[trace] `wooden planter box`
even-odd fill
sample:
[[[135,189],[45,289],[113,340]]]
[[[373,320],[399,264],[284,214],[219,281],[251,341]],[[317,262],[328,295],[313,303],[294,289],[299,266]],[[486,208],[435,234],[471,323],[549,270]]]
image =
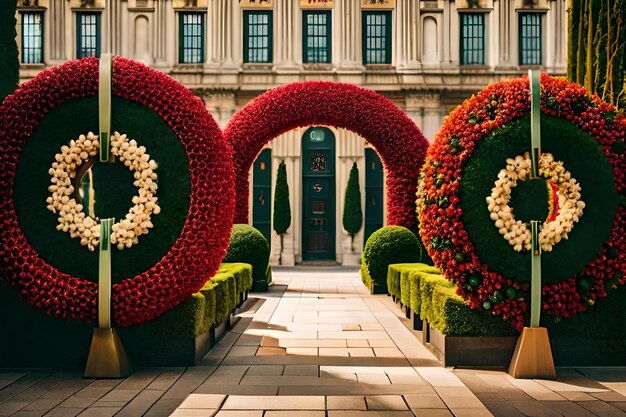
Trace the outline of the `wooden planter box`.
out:
[[[446,366],[475,367],[489,366],[508,367],[518,338],[516,336],[510,337],[462,337],[442,335],[437,329],[425,323],[422,343]],[[550,339],[555,366],[626,366],[626,355],[618,353],[613,354],[607,351],[602,341],[590,338],[572,337],[553,335]]]
[[[93,326],[65,320],[56,319],[22,301],[17,299],[14,289],[0,286],[0,313],[4,319],[0,320],[0,368],[55,368],[84,369],[88,355],[93,330]],[[148,330],[141,325],[117,329],[132,366],[136,367],[151,366],[194,366],[223,338],[239,319],[232,315],[219,325],[213,327],[207,332],[196,337],[172,337],[161,334],[152,328]],[[247,294],[241,301],[247,300]]]

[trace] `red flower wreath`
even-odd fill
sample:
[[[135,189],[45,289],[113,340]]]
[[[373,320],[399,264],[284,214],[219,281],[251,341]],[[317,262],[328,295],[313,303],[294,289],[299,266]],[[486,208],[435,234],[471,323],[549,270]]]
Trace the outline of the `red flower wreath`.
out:
[[[116,57],[113,66],[113,94],[148,107],[165,121],[183,144],[190,166],[191,191],[189,212],[180,235],[166,256],[148,270],[113,286],[112,300],[115,320],[119,325],[128,326],[151,320],[177,305],[199,289],[217,270],[227,248],[234,211],[234,180],[230,146],[224,141],[221,131],[200,100],[181,84],[161,73],[132,60]],[[22,149],[27,139],[45,116],[64,101],[97,95],[99,62],[97,58],[86,58],[43,71],[5,100],[0,110],[0,215],[2,225],[0,236],[1,276],[17,288],[24,299],[53,316],[88,322],[96,317],[97,284],[76,278],[54,268],[37,254],[20,229],[14,206],[12,188]]]
[[[444,271],[447,278],[457,283],[458,293],[468,298],[472,308],[491,310],[494,315],[501,315],[519,330],[524,326],[524,317],[529,305],[528,282],[520,282],[495,271],[480,258],[462,217],[461,184],[465,169],[480,142],[498,129],[530,112],[528,77],[517,79],[493,84],[466,101],[448,116],[430,148],[422,171],[423,189],[419,195],[420,234],[435,264]],[[607,165],[607,175],[613,177],[615,188],[621,199],[621,205],[617,206],[610,235],[599,250],[597,257],[581,269],[578,274],[560,282],[547,282],[542,287],[542,310],[554,316],[566,318],[583,311],[599,298],[607,296],[607,289],[626,282],[626,210],[623,206],[626,183],[623,167],[626,160],[626,116],[615,112],[613,107],[601,101],[597,96],[589,97],[583,87],[561,78],[554,78],[542,73],[541,82],[541,110],[544,114],[560,117],[587,134],[597,143],[598,153]],[[607,220],[607,236],[611,226]]]
[[[380,94],[351,84],[315,81],[288,84],[268,91],[255,99],[243,108],[231,119],[224,132],[224,136],[233,145],[236,174],[236,191],[237,197],[235,223],[248,223],[249,170],[255,159],[266,143],[283,133],[296,128],[312,125],[324,125],[348,129],[360,135],[373,145],[386,168],[387,206],[387,223],[411,228],[415,223],[414,198],[418,173],[424,159],[428,143],[417,126],[392,102]]]

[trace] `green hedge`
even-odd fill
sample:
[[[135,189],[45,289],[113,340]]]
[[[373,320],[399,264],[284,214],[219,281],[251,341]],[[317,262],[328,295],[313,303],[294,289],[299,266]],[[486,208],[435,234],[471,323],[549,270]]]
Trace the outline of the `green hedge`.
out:
[[[417,270],[429,273],[440,273],[437,268],[421,263],[403,263],[399,264],[392,264],[388,266],[387,283],[388,293],[401,301],[405,305],[409,305],[410,294],[409,287],[410,286],[409,279],[410,274]]]
[[[408,306],[423,319],[446,336],[505,336],[517,334],[509,323],[484,311],[472,310],[462,298],[456,294],[456,286],[441,275],[438,269],[428,265],[415,263],[417,264],[394,264],[389,266],[388,276],[391,288],[401,300],[403,304]],[[367,276],[367,269],[362,267],[362,278]]]
[[[233,311],[239,304],[246,291],[250,290],[252,282],[252,266],[242,263],[234,263],[230,264],[222,264],[218,273],[205,284],[201,290],[173,309],[167,312],[155,320],[141,325],[168,337],[196,337],[208,331],[211,326],[218,325],[228,318]]]
[[[367,269],[368,274],[371,280],[370,290],[374,293],[388,293],[387,282],[388,267],[390,264],[409,263],[414,263],[419,262],[420,257],[419,242],[417,237],[408,229],[401,226],[386,226],[379,229],[372,234],[367,241],[362,256],[362,263]]]
[[[224,263],[235,262],[249,263],[252,267],[252,291],[266,291],[268,286],[271,281],[271,269],[268,274],[269,257],[270,253],[269,244],[265,238],[258,230],[251,226],[246,224],[235,224],[231,232],[231,236],[227,254],[223,261]]]

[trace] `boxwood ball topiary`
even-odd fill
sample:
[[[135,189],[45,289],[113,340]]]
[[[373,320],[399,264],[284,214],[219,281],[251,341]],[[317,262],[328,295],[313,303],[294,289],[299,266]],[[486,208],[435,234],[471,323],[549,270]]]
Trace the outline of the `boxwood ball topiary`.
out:
[[[385,226],[372,234],[367,241],[363,253],[363,260],[374,283],[374,292],[379,293],[387,293],[387,271],[390,264],[419,262],[419,243],[417,238],[411,231],[404,227],[400,226]]]
[[[235,224],[231,232],[231,236],[227,254],[222,262],[239,262],[251,264],[253,269],[253,291],[264,291],[267,289],[266,272],[268,266],[270,250],[268,241],[265,238],[258,230],[251,226],[246,224]]]

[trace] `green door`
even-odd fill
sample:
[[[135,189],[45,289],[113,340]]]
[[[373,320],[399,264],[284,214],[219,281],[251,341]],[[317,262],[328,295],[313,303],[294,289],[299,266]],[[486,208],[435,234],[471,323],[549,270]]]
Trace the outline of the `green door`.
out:
[[[303,260],[335,260],[335,220],[336,216],[335,187],[335,139],[333,133],[328,128],[320,127],[314,127],[306,131],[302,140],[302,172],[303,176],[302,187],[302,254]]]
[[[271,245],[271,186],[272,166],[271,149],[263,149],[253,164],[253,203],[252,207],[253,211],[253,226],[262,233]]]
[[[377,153],[372,148],[365,148],[366,169],[365,182],[365,211],[364,234],[364,243],[366,243],[370,235],[375,231],[383,226],[383,169],[382,163]]]

